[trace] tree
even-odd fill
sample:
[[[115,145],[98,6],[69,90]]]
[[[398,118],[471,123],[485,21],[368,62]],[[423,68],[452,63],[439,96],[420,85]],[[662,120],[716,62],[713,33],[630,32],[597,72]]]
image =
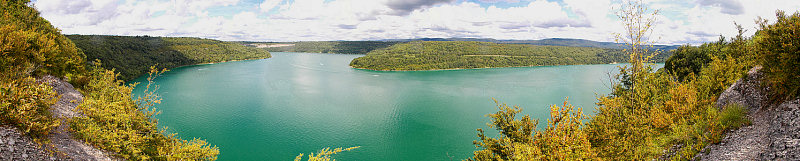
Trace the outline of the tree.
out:
[[[612,93],[606,96],[600,96],[598,100],[597,115],[590,122],[586,129],[589,134],[589,139],[598,157],[614,160],[651,159],[660,153],[660,149],[652,149],[658,145],[653,140],[658,131],[654,129],[653,119],[663,115],[659,111],[659,104],[667,97],[662,93],[667,93],[669,82],[662,74],[652,73],[652,67],[646,64],[653,55],[646,55],[648,48],[655,42],[649,40],[652,30],[652,26],[655,22],[658,10],[649,10],[641,0],[624,1],[617,14],[622,21],[625,30],[625,34],[616,34],[617,41],[625,43],[626,48],[625,52],[629,55],[631,66],[619,66],[620,73],[615,76],[619,83],[612,83]]]
[[[652,33],[652,26],[656,21],[659,10],[649,10],[644,4],[642,0],[625,0],[615,15],[622,21],[625,33],[619,33],[615,34],[615,40],[616,42],[625,44],[625,51],[629,56],[629,61],[632,65],[631,70],[630,79],[635,79],[644,68],[645,63],[648,63],[651,58],[658,54],[658,51],[650,53],[648,49],[653,47],[654,41],[650,40]],[[631,84],[636,82],[627,82]]]
[[[547,127],[543,131],[535,130],[539,120],[532,120],[529,115],[522,116],[518,121],[517,116],[521,111],[521,108],[517,106],[510,107],[505,104],[501,104],[494,100],[498,107],[499,111],[494,114],[487,115],[492,118],[492,123],[487,125],[491,128],[495,128],[501,135],[497,138],[487,137],[483,129],[477,129],[480,140],[472,142],[476,147],[482,149],[474,152],[474,156],[467,160],[520,160],[588,160],[595,157],[588,140],[588,136],[583,130],[583,120],[587,118],[582,113],[582,108],[576,108],[570,104],[565,100],[562,106],[552,105]]]

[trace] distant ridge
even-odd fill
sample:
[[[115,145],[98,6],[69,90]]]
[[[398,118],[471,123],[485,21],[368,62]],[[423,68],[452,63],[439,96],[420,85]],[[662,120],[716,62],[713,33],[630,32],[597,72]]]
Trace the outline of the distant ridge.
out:
[[[397,42],[424,41],[469,41],[488,42],[508,44],[524,44],[537,45],[560,46],[583,47],[595,47],[600,48],[619,49],[623,49],[623,43],[605,42],[601,42],[589,40],[582,39],[562,38],[551,38],[539,40],[499,40],[488,38],[419,38],[417,39],[390,39],[378,40],[376,41]],[[658,49],[664,51],[668,51],[679,48],[679,45],[654,45],[653,48]]]

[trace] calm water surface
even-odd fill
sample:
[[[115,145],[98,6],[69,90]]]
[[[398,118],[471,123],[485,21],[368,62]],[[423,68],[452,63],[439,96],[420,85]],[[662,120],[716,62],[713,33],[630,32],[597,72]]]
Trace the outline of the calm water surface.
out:
[[[567,96],[573,105],[584,108],[584,112],[593,113],[596,94],[609,94],[608,73],[615,71],[617,65],[582,65],[435,71],[386,72],[352,69],[348,65],[352,59],[364,55],[349,55],[298,53],[272,53],[273,58],[266,59],[191,66],[174,69],[155,80],[160,87],[159,93],[165,100],[156,107],[162,112],[157,117],[161,125],[169,127],[169,131],[178,132],[183,139],[202,138],[221,149],[219,160],[291,160],[300,153],[308,154],[325,147],[339,147],[362,146],[352,151],[338,154],[333,157],[340,160],[394,160],[401,161],[424,160],[459,160],[469,157],[476,148],[471,144],[476,138],[476,128],[487,128],[485,124],[491,120],[484,116],[497,110],[492,97],[511,105],[518,105],[524,108],[524,113],[543,120],[549,117],[549,105],[561,104]],[[142,88],[136,88],[135,93],[141,93]]]

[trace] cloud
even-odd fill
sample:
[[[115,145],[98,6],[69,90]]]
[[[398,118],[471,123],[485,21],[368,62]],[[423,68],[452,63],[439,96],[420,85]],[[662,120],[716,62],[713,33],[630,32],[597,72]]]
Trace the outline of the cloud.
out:
[[[65,14],[76,14],[81,12],[92,6],[92,5],[91,1],[87,0],[76,0],[74,1],[58,1],[54,3],[49,3],[45,4],[41,3],[38,7],[45,9],[52,10],[58,13]]]
[[[112,18],[118,15],[116,11],[118,6],[118,0],[99,0],[95,1],[87,0],[63,1],[51,1],[41,0],[33,3],[38,10],[45,10],[50,12],[42,13],[52,16],[57,16],[61,17],[54,21],[59,21],[67,23],[70,25],[95,25],[99,23]],[[87,16],[69,16],[72,15],[80,15],[78,14]]]
[[[499,28],[504,29],[517,29],[530,28],[531,26],[530,24],[526,23],[507,23],[499,26],[501,27]]]
[[[521,1],[517,0],[479,0],[477,1],[488,3],[506,2],[507,3],[517,3]]]
[[[426,7],[432,6],[438,4],[454,2],[456,0],[391,0],[386,3],[388,7],[392,9],[393,11],[393,15],[406,15],[412,11]]]
[[[709,6],[720,7],[722,8],[721,12],[727,14],[735,15],[739,15],[744,13],[744,8],[740,2],[736,0],[699,0],[699,4],[705,6]]]
[[[345,29],[354,29],[358,26],[356,25],[349,25],[341,24],[336,26],[340,27],[338,28]]]
[[[545,28],[558,27],[591,27],[591,24],[587,21],[579,21],[568,19],[557,19],[553,20],[540,23],[535,25],[537,27]]]
[[[720,35],[705,32],[701,31],[691,31],[686,33],[690,34],[703,37],[715,36],[719,36]]]
[[[576,38],[600,41],[613,41],[613,34],[623,31],[611,7],[619,2],[615,0],[564,0],[560,1],[538,0],[526,0],[512,6],[497,7],[496,2],[505,3],[516,2],[516,0],[409,0],[258,0],[254,2],[234,0],[36,0],[31,3],[40,11],[41,15],[66,34],[144,35],[159,36],[181,36],[210,38],[225,40],[280,41],[370,40],[433,37],[464,37],[506,39]],[[712,0],[699,0],[694,3],[683,3],[666,0],[646,0],[647,6],[662,9],[651,37],[657,38],[659,43],[671,44],[698,43],[717,40],[719,34],[728,37],[735,35],[734,21],[744,26],[750,36],[758,27],[752,22],[759,16],[774,21],[775,9],[781,9],[793,14],[800,6],[798,0],[771,0],[769,4],[759,0],[738,0],[734,1]]]
[[[261,12],[268,12],[278,6],[284,0],[264,0],[259,6]]]

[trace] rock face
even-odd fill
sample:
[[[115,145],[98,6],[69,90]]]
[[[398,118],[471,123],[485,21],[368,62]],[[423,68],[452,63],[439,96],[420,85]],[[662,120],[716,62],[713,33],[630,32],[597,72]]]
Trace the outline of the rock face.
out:
[[[752,124],[728,133],[720,143],[705,147],[694,159],[697,160],[800,160],[800,99],[790,100],[777,105],[767,103],[767,93],[768,89],[761,85],[762,75],[759,71],[762,67],[755,67],[750,70],[745,78],[739,80],[723,92],[716,103],[717,107],[723,108],[727,104],[735,103],[740,104],[748,108],[748,116]]]
[[[791,101],[787,101],[777,106],[774,110],[775,115],[770,118],[772,126],[769,129],[771,133],[769,133],[769,144],[765,152],[759,156],[759,160],[800,160],[800,99],[796,99]]]
[[[68,159],[58,158],[52,155],[43,147],[37,143],[35,143],[31,137],[22,134],[14,127],[6,125],[2,125],[0,128],[0,160],[29,160],[34,161],[57,160],[66,160]]]
[[[716,106],[721,108],[729,104],[735,103],[747,107],[750,113],[753,113],[762,108],[767,100],[766,91],[767,89],[762,84],[763,75],[760,71],[762,67],[761,66],[757,66],[749,70],[746,77],[738,80],[723,92],[718,98],[715,104]]]
[[[59,97],[57,103],[51,106],[50,110],[53,116],[60,119],[62,124],[51,132],[47,137],[51,142],[48,144],[43,144],[35,143],[31,137],[23,135],[14,127],[10,126],[0,126],[0,160],[68,160],[95,161],[118,160],[109,157],[108,153],[102,151],[73,138],[66,120],[78,116],[82,115],[74,109],[84,100],[82,94],[74,89],[72,85],[65,81],[52,76],[45,76],[39,79],[40,82],[47,82],[58,93]]]

